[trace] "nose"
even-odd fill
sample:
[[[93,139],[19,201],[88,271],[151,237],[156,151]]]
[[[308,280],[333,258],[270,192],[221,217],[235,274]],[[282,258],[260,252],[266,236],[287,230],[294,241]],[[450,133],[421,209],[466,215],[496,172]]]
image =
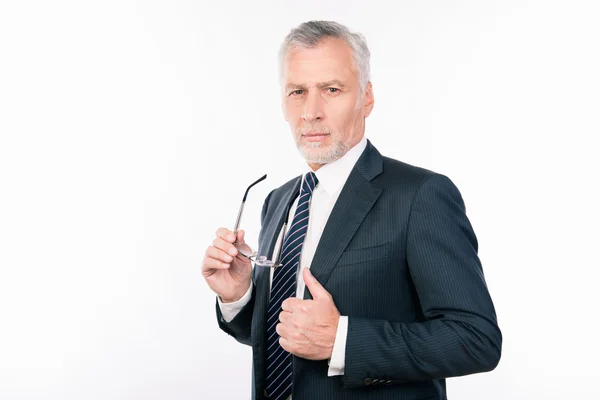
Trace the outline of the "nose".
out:
[[[312,92],[307,95],[304,105],[304,109],[302,115],[302,119],[306,122],[311,123],[317,121],[321,121],[324,117],[323,100],[318,92]]]

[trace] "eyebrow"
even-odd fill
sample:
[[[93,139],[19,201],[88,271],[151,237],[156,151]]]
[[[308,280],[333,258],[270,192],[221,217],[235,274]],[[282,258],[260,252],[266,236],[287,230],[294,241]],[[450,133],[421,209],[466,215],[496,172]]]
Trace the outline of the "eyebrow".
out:
[[[346,87],[345,86],[341,81],[337,79],[333,79],[333,80],[317,83],[317,85],[316,86],[320,88],[324,88],[332,86],[336,86],[342,88]],[[296,88],[297,89],[301,89],[305,90],[306,86],[302,84],[297,84],[291,83],[287,85],[286,84],[286,89]]]

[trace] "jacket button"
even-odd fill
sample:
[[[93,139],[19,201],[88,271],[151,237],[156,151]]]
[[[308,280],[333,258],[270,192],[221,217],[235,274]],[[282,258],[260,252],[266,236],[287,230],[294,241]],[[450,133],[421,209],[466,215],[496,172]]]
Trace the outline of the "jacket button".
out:
[[[391,385],[392,383],[392,381],[390,380],[388,380],[386,381],[385,382],[386,385]]]
[[[372,384],[375,384],[373,385],[381,383],[380,379],[373,379]]]
[[[374,381],[370,378],[367,378],[365,379],[364,379],[363,383],[368,386],[369,384],[370,386],[373,382]]]

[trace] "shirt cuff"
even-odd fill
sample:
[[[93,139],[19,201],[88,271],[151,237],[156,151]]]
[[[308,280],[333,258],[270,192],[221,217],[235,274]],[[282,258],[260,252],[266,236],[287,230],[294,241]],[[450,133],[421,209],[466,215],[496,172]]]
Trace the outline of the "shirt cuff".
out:
[[[232,321],[235,317],[241,310],[251,299],[252,289],[253,285],[251,283],[250,286],[246,293],[238,300],[234,302],[227,303],[223,303],[220,297],[221,296],[217,296],[218,303],[220,308],[223,320],[228,323]]]
[[[329,362],[328,376],[344,375],[345,359],[345,353],[348,325],[348,316],[340,316],[339,320],[331,358]]]

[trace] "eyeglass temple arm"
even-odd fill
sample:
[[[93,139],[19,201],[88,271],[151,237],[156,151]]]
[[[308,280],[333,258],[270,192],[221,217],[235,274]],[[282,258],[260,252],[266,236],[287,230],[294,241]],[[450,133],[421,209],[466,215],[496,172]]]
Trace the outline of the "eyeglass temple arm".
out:
[[[267,178],[267,173],[260,178],[249,186],[246,190],[241,204],[238,213],[234,227],[233,232],[237,242],[237,234],[241,220],[246,199],[249,191],[253,186]]]

